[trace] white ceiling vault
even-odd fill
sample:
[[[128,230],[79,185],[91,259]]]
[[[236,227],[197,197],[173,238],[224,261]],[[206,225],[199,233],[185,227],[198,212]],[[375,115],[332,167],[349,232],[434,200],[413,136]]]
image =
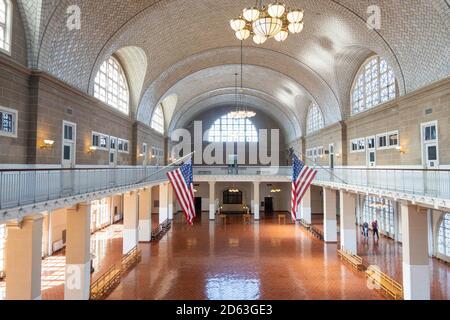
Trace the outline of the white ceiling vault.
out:
[[[170,120],[181,120],[179,112],[195,105],[205,108],[234,101],[233,95],[228,92],[234,86],[234,73],[240,61],[239,44],[228,25],[228,20],[238,15],[241,9],[254,4],[253,0],[18,0],[28,38],[30,67],[41,69],[86,92],[92,93],[93,81],[100,64],[112,54],[118,54],[129,77],[132,96],[132,116],[147,124],[156,105],[170,95],[176,95],[178,104],[166,113]],[[292,35],[282,44],[271,40],[260,46],[255,46],[250,39],[244,42],[244,85],[249,98],[257,98],[257,109],[259,103],[289,117],[293,115],[288,131],[291,138],[300,136],[304,130],[305,110],[314,100],[323,111],[327,125],[345,119],[349,113],[349,99],[352,80],[363,61],[374,52],[388,59],[396,74],[401,95],[450,76],[450,6],[447,0],[284,0],[288,6],[305,9],[305,30],[299,35]],[[379,4],[382,14],[381,30],[370,30],[366,25],[368,5]],[[78,4],[82,12],[81,30],[70,30],[66,27],[67,7]],[[193,103],[200,97],[206,97],[209,92],[215,101]],[[283,116],[279,116],[277,120],[283,123]],[[228,93],[216,94],[220,89]]]

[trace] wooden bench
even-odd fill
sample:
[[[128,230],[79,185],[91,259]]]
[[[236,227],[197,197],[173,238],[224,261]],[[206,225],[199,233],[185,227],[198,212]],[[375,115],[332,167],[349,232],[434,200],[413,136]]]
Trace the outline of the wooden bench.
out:
[[[403,287],[397,282],[388,276],[384,273],[380,271],[378,267],[371,265],[366,271],[367,276],[379,289],[387,294],[397,301],[403,299]]]
[[[90,300],[99,300],[105,297],[109,294],[120,284],[121,278],[121,269],[116,266],[113,266],[106,272],[95,281],[91,284],[90,291]]]
[[[251,223],[252,216],[249,214],[244,214],[243,217],[243,222],[244,224],[248,222],[249,223]]]
[[[227,224],[227,215],[225,214],[221,214],[220,216],[223,222],[223,224]]]
[[[360,257],[356,255],[354,255],[344,250],[338,250],[338,254],[342,260],[346,261],[348,263],[357,270],[362,270],[363,268],[363,259]]]
[[[324,240],[324,238],[323,234],[320,230],[315,227],[311,225],[311,227],[309,229],[310,233],[317,238],[322,241]]]
[[[132,250],[122,257],[121,263],[122,273],[124,274],[133,267],[141,261],[141,251],[138,250],[135,246]]]

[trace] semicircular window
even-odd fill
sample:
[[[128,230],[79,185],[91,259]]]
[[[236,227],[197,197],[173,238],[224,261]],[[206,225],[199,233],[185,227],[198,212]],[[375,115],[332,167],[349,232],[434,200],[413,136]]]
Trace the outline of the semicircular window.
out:
[[[110,57],[109,59],[103,62],[95,78],[94,85],[94,96],[103,102],[116,109],[126,114],[129,114],[129,91],[126,77],[122,68],[119,63],[114,57]]]
[[[234,118],[227,114],[216,120],[211,127],[208,132],[208,142],[258,142],[258,133],[256,128],[253,123],[250,119],[238,119]]]
[[[387,60],[378,56],[375,56],[370,58],[363,64],[355,78],[352,88],[352,114],[356,114],[375,107],[380,104],[396,98],[396,79],[393,70],[388,64]]]

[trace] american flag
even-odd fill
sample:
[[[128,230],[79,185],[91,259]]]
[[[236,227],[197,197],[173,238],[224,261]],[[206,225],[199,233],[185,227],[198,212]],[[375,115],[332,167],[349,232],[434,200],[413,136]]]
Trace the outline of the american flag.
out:
[[[292,189],[292,201],[291,208],[292,206],[291,216],[293,221],[296,221],[296,214],[298,210],[298,206],[303,198],[306,191],[307,191],[315,177],[318,171],[310,168],[307,166],[294,154],[293,157],[293,166]]]
[[[189,224],[193,225],[193,219],[196,217],[194,201],[193,169],[192,168],[192,159],[189,159],[179,168],[171,172],[168,172],[167,175],[172,185],[176,195],[178,201],[183,210],[185,217]]]

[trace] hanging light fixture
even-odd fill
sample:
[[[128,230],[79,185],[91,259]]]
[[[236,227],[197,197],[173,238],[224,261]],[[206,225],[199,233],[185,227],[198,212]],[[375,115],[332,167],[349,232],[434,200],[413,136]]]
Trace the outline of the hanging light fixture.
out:
[[[304,17],[304,11],[299,9],[287,9],[286,5],[277,1],[267,6],[262,6],[262,0],[257,0],[254,7],[247,8],[242,11],[242,15],[237,18],[230,21],[230,26],[235,32],[236,38],[242,41],[253,35],[252,39],[256,44],[260,45],[266,42],[268,38],[273,38],[279,42],[285,41],[288,37],[289,33],[296,34],[301,33],[304,27],[303,19]]]
[[[241,69],[240,77],[241,75],[240,84],[240,90],[238,90],[237,78],[238,74],[239,73],[235,73],[235,84],[236,104],[236,111],[230,112],[229,115],[231,118],[238,119],[246,119],[251,118],[256,116],[256,113],[247,109],[247,107],[243,107],[242,99],[243,89],[243,43],[241,40],[241,45],[240,52],[241,56],[240,71]]]

